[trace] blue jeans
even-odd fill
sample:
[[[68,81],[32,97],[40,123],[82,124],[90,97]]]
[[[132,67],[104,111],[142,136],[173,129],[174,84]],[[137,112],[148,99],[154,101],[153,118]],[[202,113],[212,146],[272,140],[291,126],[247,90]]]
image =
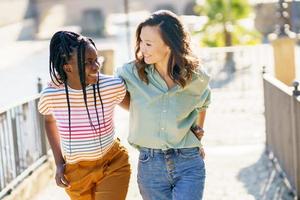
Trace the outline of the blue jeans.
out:
[[[203,195],[205,176],[205,164],[199,153],[199,148],[170,149],[166,150],[143,148],[140,149],[137,180],[140,192],[144,200],[201,200]]]

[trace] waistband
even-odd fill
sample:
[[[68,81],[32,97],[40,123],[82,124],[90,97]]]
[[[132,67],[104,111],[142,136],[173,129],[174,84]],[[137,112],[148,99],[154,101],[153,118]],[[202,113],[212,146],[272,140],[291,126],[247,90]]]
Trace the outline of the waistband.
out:
[[[139,151],[149,152],[151,154],[157,153],[158,154],[177,154],[181,152],[194,151],[196,150],[199,151],[199,147],[182,148],[178,148],[174,149],[175,148],[164,149],[166,150],[160,149],[154,149],[145,147],[141,147],[140,146]]]
[[[84,166],[89,166],[94,164],[98,164],[104,162],[106,160],[111,158],[116,152],[120,150],[121,146],[120,139],[118,138],[116,138],[109,149],[107,150],[103,156],[98,159],[92,160],[83,160],[78,162],[72,163],[66,163],[66,165],[73,166],[79,166],[77,165]]]

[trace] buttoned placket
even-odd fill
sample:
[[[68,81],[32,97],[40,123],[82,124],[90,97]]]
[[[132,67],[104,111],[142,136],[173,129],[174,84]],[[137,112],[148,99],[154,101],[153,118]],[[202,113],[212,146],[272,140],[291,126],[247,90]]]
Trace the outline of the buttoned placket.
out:
[[[162,102],[161,112],[160,127],[160,135],[163,136],[165,134],[166,130],[166,121],[167,115],[166,117],[167,111],[167,93],[165,93],[164,95],[163,93]]]

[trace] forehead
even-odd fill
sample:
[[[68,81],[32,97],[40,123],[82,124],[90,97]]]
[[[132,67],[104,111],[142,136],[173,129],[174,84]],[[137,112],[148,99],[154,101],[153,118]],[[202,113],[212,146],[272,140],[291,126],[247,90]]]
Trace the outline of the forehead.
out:
[[[85,55],[88,56],[97,56],[97,51],[95,47],[90,43],[88,43],[85,48]]]
[[[90,58],[95,59],[98,55],[97,56],[97,51],[95,47],[90,43],[86,43],[88,44],[85,47],[85,59],[89,59]],[[78,49],[77,48],[72,50],[74,51],[71,54],[70,62],[71,61],[77,61],[77,53]]]
[[[162,41],[161,34],[159,27],[155,26],[144,26],[141,30],[140,38],[143,40],[156,41]]]

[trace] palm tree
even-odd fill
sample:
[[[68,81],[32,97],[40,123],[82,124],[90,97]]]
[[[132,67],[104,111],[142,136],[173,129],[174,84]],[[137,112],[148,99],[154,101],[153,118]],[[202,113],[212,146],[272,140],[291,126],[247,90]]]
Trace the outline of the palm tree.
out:
[[[204,36],[202,42],[208,46],[231,46],[234,44],[239,44],[243,43],[240,38],[246,34],[251,38],[248,42],[253,44],[253,38],[258,38],[256,33],[249,31],[243,27],[239,24],[239,20],[244,19],[250,16],[251,12],[251,7],[247,0],[202,0],[202,4],[200,0],[195,8],[196,13],[207,16],[208,20],[207,22],[199,32],[202,32]],[[233,58],[233,52],[226,53],[226,61],[225,68],[233,73],[235,70],[235,64]],[[222,39],[219,39],[221,35]]]

